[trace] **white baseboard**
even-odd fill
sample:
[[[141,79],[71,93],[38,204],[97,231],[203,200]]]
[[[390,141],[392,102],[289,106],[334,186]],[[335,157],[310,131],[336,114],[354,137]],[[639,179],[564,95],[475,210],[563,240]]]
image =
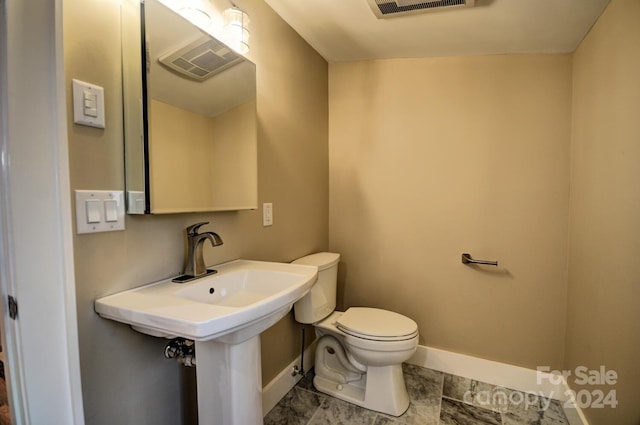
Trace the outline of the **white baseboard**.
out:
[[[579,406],[574,408],[565,408],[565,415],[566,415],[570,425],[590,425],[582,410]]]
[[[424,346],[418,346],[416,352],[406,363],[427,368],[524,392],[532,392],[564,402],[568,400],[569,388],[565,379],[561,376],[507,364]],[[300,364],[300,355],[263,388],[263,412],[265,416],[297,383],[301,379],[301,375],[290,376],[294,366]],[[580,407],[565,409],[570,425],[590,425]],[[311,369],[314,364],[315,342],[304,352],[305,364],[305,370]]]
[[[418,346],[416,352],[406,363],[411,364],[503,387],[524,392],[532,392],[550,398],[558,400],[564,404],[569,400],[569,387],[563,376],[479,358],[424,346]],[[570,425],[590,425],[580,407],[564,409]]]
[[[265,416],[298,382],[303,377],[299,374],[292,377],[292,372],[297,364],[299,368],[301,355],[287,366],[273,379],[263,388],[262,399],[263,415]],[[305,371],[313,368],[315,357],[315,341],[304,351],[304,367]]]
[[[440,371],[524,392],[534,392],[538,394],[542,394],[547,397],[564,401],[565,390],[562,377],[526,368],[483,359],[424,346],[418,346],[416,353],[409,359],[407,363]]]

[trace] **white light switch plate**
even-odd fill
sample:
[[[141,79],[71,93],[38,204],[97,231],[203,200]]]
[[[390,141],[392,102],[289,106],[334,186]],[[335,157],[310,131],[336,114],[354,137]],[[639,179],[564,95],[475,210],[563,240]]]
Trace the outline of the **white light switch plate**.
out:
[[[125,230],[125,210],[124,195],[123,191],[99,191],[75,190],[77,234],[81,234],[112,231]]]
[[[102,87],[74,79],[72,80],[73,90],[73,103],[74,123],[99,128],[105,128],[104,90]]]

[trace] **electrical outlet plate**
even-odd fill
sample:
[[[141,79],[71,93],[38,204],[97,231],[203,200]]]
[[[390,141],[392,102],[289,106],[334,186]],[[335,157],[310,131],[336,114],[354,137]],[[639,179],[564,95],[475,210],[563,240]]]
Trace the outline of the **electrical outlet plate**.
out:
[[[271,203],[263,203],[263,226],[265,227],[274,225],[273,224],[273,204]]]

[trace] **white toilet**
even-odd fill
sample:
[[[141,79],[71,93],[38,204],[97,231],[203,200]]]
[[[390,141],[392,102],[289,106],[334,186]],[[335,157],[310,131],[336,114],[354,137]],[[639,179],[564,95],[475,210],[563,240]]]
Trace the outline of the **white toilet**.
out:
[[[365,408],[396,416],[405,412],[410,404],[402,372],[402,362],[408,360],[416,350],[418,342],[418,327],[413,320],[394,312],[373,308],[353,307],[344,312],[335,311],[336,303],[337,270],[340,255],[335,253],[317,253],[296,260],[292,263],[318,266],[319,272],[317,281],[309,293],[294,305],[295,319],[300,323],[314,325],[317,337],[314,386],[322,392]]]

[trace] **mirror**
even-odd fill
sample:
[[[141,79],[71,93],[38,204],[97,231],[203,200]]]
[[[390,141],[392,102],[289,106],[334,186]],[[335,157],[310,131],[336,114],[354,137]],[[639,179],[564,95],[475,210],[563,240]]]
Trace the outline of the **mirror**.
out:
[[[257,209],[257,154],[256,75],[255,65],[156,0],[127,0],[122,2],[122,24],[123,84],[127,209],[130,214],[154,214]]]

